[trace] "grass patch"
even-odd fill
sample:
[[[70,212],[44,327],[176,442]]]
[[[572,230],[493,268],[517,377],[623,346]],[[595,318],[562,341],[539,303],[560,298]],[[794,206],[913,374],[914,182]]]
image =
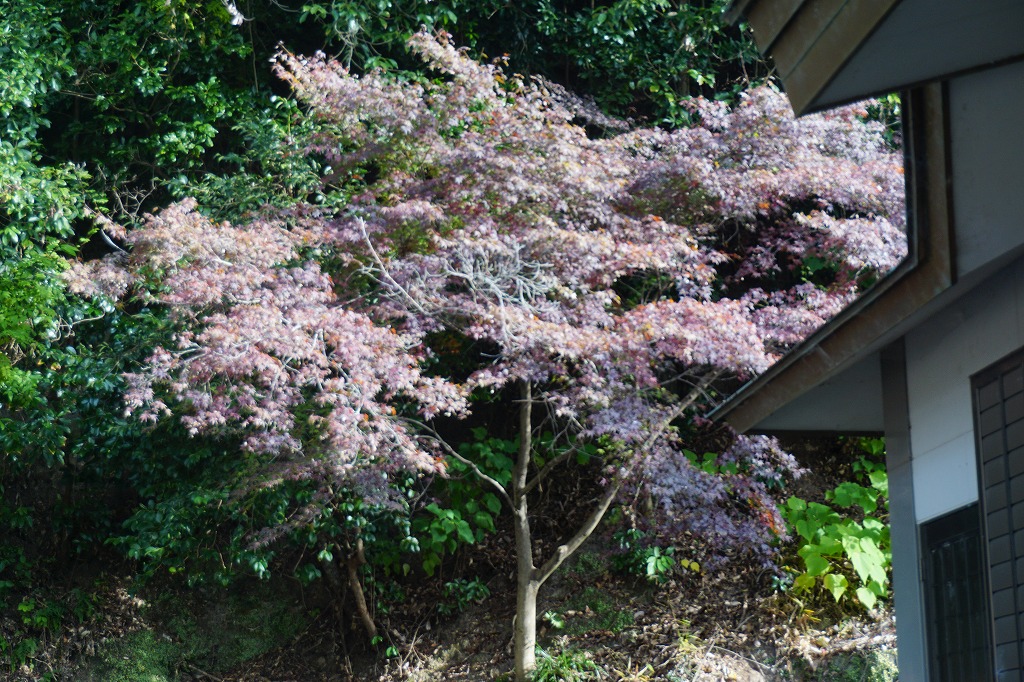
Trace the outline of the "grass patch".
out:
[[[578,578],[587,579],[595,578],[607,574],[607,569],[606,562],[600,553],[593,551],[589,551],[581,550],[576,553],[569,565],[568,572]]]
[[[290,642],[308,625],[308,619],[303,612],[286,601],[267,584],[248,585],[246,591],[237,591],[214,593],[211,600],[177,603],[169,609],[168,628],[179,642],[183,658],[203,670],[213,673],[226,671]]]

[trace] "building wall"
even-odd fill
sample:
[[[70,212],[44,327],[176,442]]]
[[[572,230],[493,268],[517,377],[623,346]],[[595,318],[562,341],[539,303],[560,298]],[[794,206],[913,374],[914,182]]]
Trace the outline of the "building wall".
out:
[[[1024,243],[1024,135],[1020,134],[1024,109],[1024,61],[952,79],[949,83],[949,112],[952,131],[951,139],[953,186],[953,211],[956,224],[956,254],[958,275],[962,277]]]
[[[1006,267],[906,336],[907,376],[915,513],[918,524],[977,501],[978,491],[970,382],[972,375],[1024,346],[1024,262],[1023,258]]]
[[[916,518],[919,524],[977,500],[977,474],[969,377],[1024,345],[1024,267],[1020,260],[997,271],[964,297],[907,335],[907,370]],[[1024,244],[1024,135],[1020,135],[1024,97],[1024,61],[951,79],[949,86],[950,145],[952,158],[952,194],[957,277],[969,278],[995,269]]]

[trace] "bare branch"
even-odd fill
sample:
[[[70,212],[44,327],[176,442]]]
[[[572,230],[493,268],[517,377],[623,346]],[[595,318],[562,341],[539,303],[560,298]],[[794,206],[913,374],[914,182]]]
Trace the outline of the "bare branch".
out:
[[[534,478],[527,483],[523,491],[526,495],[535,488],[556,468],[563,463],[572,455],[578,453],[578,448],[570,447],[561,452],[558,456],[547,462],[534,477]]]
[[[425,430],[430,432],[434,437],[434,441],[442,447],[448,455],[465,465],[481,480],[485,482],[508,504],[510,508],[513,508],[513,502],[505,487],[492,477],[486,474],[474,463],[460,454],[454,449],[431,427],[425,423],[414,420],[408,420]]]
[[[558,568],[572,554],[592,535],[621,489],[625,478],[620,476],[609,484],[604,494],[578,531],[566,542],[559,546],[553,555],[535,572],[534,579],[541,583],[547,580]],[[632,461],[640,461],[641,455],[650,449],[666,431],[672,422],[686,411],[723,372],[715,371],[707,374],[701,380],[673,409],[666,418],[661,421],[644,442],[633,454]]]
[[[534,578],[538,583],[544,583],[562,564],[571,555],[592,535],[621,489],[622,483],[620,479],[608,487],[596,506],[576,534],[568,541],[557,548],[553,556],[548,559],[542,566],[535,571]]]
[[[382,276],[386,278],[387,282],[403,295],[404,299],[422,314],[428,314],[428,312],[416,298],[414,297],[391,276],[383,260],[374,247],[366,228],[366,222],[359,217],[356,221],[368,249]]]

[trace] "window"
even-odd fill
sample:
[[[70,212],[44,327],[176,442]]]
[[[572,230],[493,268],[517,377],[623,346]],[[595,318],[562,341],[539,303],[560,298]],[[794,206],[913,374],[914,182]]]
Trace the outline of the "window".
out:
[[[990,649],[988,641],[989,623],[981,531],[978,505],[974,504],[923,525],[922,531],[925,589],[925,603],[928,640],[930,679],[946,682],[978,682],[991,680]]]

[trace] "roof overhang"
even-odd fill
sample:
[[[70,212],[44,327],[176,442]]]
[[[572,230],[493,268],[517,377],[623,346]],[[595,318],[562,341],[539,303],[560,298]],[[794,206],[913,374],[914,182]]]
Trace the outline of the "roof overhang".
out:
[[[980,68],[1024,58],[1024,3],[1019,0],[736,0],[730,10],[730,20],[746,17],[761,53],[770,54],[796,114],[801,114],[903,89]]]
[[[710,414],[713,419],[730,423],[738,431],[772,432],[808,430],[846,432],[880,432],[882,415],[879,405],[854,405],[854,401],[880,403],[881,383],[878,357],[881,350],[937,309],[956,282],[949,177],[947,100],[944,85],[934,84],[913,90],[904,97],[905,157],[908,191],[909,255],[897,268],[760,376],[751,381]],[[832,406],[843,406],[833,414],[822,414]],[[798,402],[814,407],[805,410]]]

